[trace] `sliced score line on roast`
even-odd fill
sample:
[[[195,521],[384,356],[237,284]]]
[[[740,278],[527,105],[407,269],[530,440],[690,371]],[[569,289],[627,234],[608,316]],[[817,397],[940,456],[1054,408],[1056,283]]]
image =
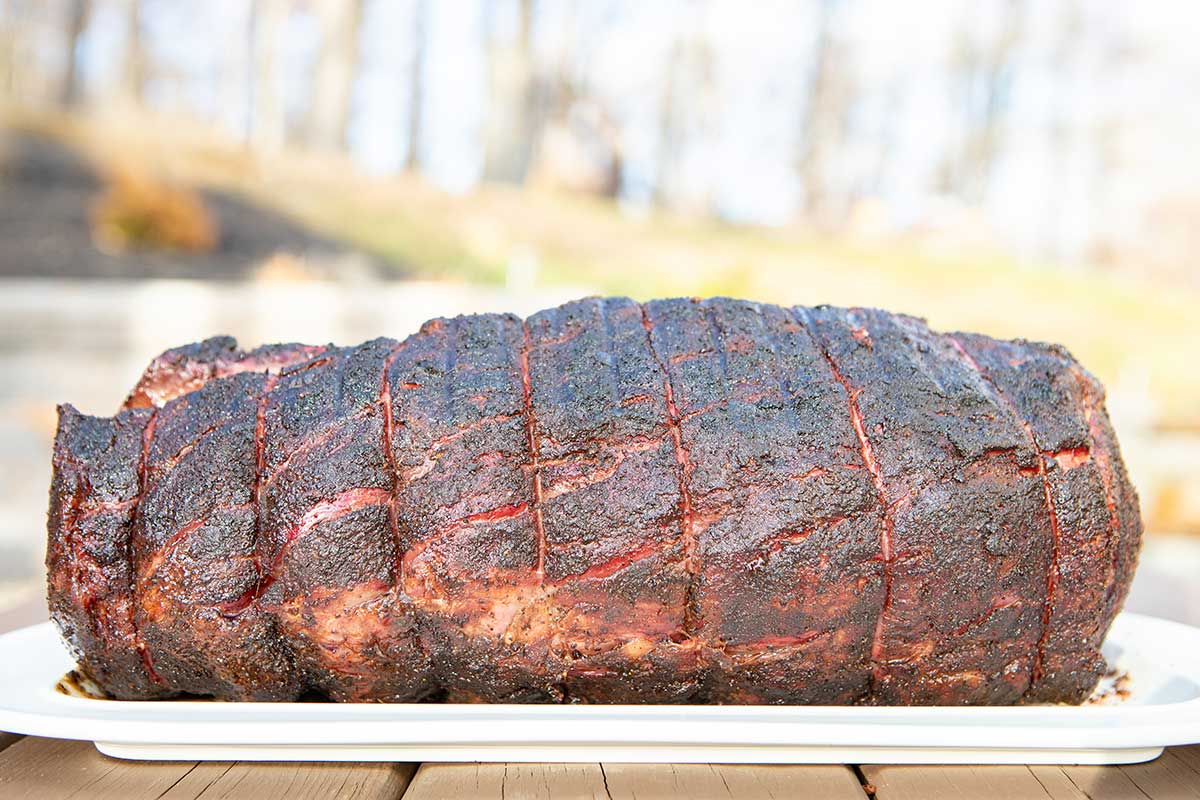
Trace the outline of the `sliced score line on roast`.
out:
[[[1104,486],[1106,506],[1109,510],[1111,530],[1109,548],[1111,552],[1111,575],[1106,588],[1106,597],[1111,601],[1116,585],[1116,576],[1120,552],[1119,543],[1123,532],[1113,486],[1113,467],[1107,447],[1099,446],[1095,448],[1095,457],[1099,463],[1101,479]],[[1084,414],[1092,441],[1094,445],[1107,439],[1095,410],[1091,405],[1085,405]],[[1082,391],[1087,394],[1089,390],[1087,379],[1079,370],[1072,368],[1072,372]],[[1090,450],[1086,455],[1092,457]]]
[[[131,600],[137,598],[137,589],[140,577],[133,568],[133,539],[140,521],[141,503],[148,490],[147,469],[149,452],[157,422],[158,409],[154,408],[151,412],[140,438],[137,474],[137,490],[130,530],[126,540],[126,555],[129,565],[129,593]],[[161,686],[166,683],[154,666],[152,654],[138,631],[136,608],[131,607],[129,618],[135,649],[138,653],[147,676],[153,683]]]
[[[527,443],[529,452],[532,487],[532,511],[536,537],[537,555],[535,574],[539,584],[545,581],[546,542],[542,512],[543,495],[539,462],[539,449],[537,425],[532,398],[532,382],[529,365],[530,335],[527,323],[521,322],[522,341],[519,360],[522,386],[522,411],[524,418]]]
[[[694,631],[694,594],[698,571],[695,524],[690,486],[691,466],[690,454],[684,442],[681,427],[681,415],[675,403],[674,391],[669,371],[654,343],[654,326],[649,316],[647,305],[643,304],[641,308],[642,324],[645,330],[650,353],[662,374],[663,389],[667,414],[666,421],[668,432],[672,440],[677,463],[680,500],[680,537],[683,548],[683,561],[688,580],[683,603],[683,616],[677,637],[688,638]]]
[[[850,422],[860,446],[863,462],[871,476],[880,504],[880,518],[879,551],[882,564],[883,596],[875,624],[870,651],[872,682],[871,687],[873,692],[881,676],[886,616],[890,608],[893,582],[892,569],[893,554],[892,549],[893,528],[892,509],[882,474],[876,461],[871,443],[864,426],[862,414],[858,402],[858,392],[842,374],[829,349],[806,311],[801,310],[801,319],[804,327],[826,360],[834,378],[846,394]],[[854,326],[852,336],[856,340],[869,345],[871,339],[862,326]]]
[[[1009,407],[1024,429],[1034,447],[1038,452],[1037,472],[1042,484],[1053,537],[1050,557],[1045,579],[1046,590],[1042,618],[1042,629],[1038,639],[1031,672],[1031,685],[1041,681],[1044,665],[1044,651],[1048,639],[1053,612],[1053,600],[1059,576],[1059,564],[1062,535],[1052,490],[1046,471],[1044,458],[1050,455],[1043,450],[1030,423],[1023,418],[1012,399],[1003,391],[954,336],[948,336],[951,345],[984,380],[995,390],[997,394]]]
[[[404,345],[398,344],[389,351],[382,364],[380,381],[379,402],[383,419],[381,427],[381,447],[391,480],[391,485],[387,500],[389,526],[393,550],[393,584],[398,587],[403,585],[404,549],[399,528],[397,496],[402,478],[396,463],[393,446],[394,411],[389,372]]]

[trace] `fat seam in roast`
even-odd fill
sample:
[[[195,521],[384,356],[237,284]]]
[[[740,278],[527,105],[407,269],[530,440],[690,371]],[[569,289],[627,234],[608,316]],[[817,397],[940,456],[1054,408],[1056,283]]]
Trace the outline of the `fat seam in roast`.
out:
[[[1140,545],[1141,518],[1096,381],[1060,346],[933,332],[919,319],[870,309],[788,308],[727,299],[635,301],[584,299],[522,319],[494,314],[432,320],[403,342],[380,338],[356,347],[279,345],[243,352],[227,337],[170,350],[155,359],[115,417],[94,417],[60,406],[48,524],[48,584],[51,613],[84,673],[116,699],[198,695],[231,700],[290,700],[310,694],[340,701],[885,704],[998,704],[1083,701],[1106,668],[1099,647],[1127,592]]]

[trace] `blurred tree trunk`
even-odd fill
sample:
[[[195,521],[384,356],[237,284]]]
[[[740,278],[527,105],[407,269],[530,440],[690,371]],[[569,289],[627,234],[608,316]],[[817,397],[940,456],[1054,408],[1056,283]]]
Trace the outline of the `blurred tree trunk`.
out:
[[[18,61],[18,42],[22,41],[20,31],[26,11],[24,4],[11,0],[3,4],[3,12],[0,16],[0,66],[3,70],[0,81],[4,98],[15,98],[18,91],[16,66]]]
[[[307,125],[307,141],[313,147],[325,150],[340,150],[345,148],[355,80],[359,58],[359,38],[363,6],[362,0],[320,0],[316,4],[316,12],[320,21],[321,41]]]
[[[529,138],[530,154],[523,183],[552,191],[562,191],[614,198],[620,193],[623,168],[621,132],[615,121],[609,101],[594,90],[588,78],[596,50],[603,46],[606,31],[585,16],[578,0],[572,0],[559,12],[563,33],[557,40],[554,54],[538,65]]]
[[[66,107],[76,107],[82,99],[82,81],[79,72],[78,47],[80,39],[88,24],[91,8],[91,0],[68,0],[63,33],[63,48],[66,59],[59,95],[59,103]]]
[[[960,196],[968,202],[977,205],[983,202],[990,188],[993,167],[1001,149],[1005,116],[1012,79],[1012,61],[1023,34],[1023,8],[1020,0],[1008,0],[1004,7],[1002,20],[995,33],[989,33],[989,39],[980,45],[965,31],[960,31],[950,67],[952,82],[958,86],[952,102],[963,113],[960,147],[947,153],[947,164],[942,178],[943,190]]]
[[[488,38],[489,84],[488,118],[486,128],[483,178],[487,181],[523,183],[529,170],[537,127],[532,42],[532,0],[518,0],[518,30],[514,43],[501,45],[490,33]]]
[[[280,83],[279,66],[282,34],[290,12],[290,0],[253,0],[251,21],[253,80],[253,90],[251,94],[250,141],[255,148],[265,151],[277,151],[284,145],[286,137],[286,118]]]
[[[714,54],[704,27],[708,11],[707,0],[699,0],[692,4],[689,16],[692,27],[673,43],[668,56],[659,104],[657,162],[653,202],[660,207],[683,209],[691,213],[711,214],[713,205],[711,193],[706,187],[697,192],[684,186],[684,157],[695,139],[710,135],[714,112],[715,79]]]
[[[61,81],[59,75],[49,75],[44,72],[44,67],[37,55],[41,44],[40,27],[44,20],[45,8],[35,0],[6,0],[3,4],[3,52],[5,73],[3,77],[6,95],[19,102],[56,103],[60,100]]]
[[[905,87],[901,81],[893,80],[885,92],[885,102],[884,121],[873,154],[874,163],[864,187],[869,196],[877,198],[884,192],[889,170],[892,165],[900,133],[898,129],[903,115],[904,93]]]
[[[1047,184],[1049,191],[1047,211],[1043,216],[1044,248],[1055,258],[1068,258],[1064,207],[1069,196],[1070,170],[1070,155],[1076,144],[1076,121],[1073,117],[1077,107],[1080,51],[1086,44],[1085,8],[1073,0],[1067,0],[1060,14],[1060,20],[1050,54],[1050,62],[1054,79],[1052,86],[1051,116],[1047,128],[1047,146],[1052,175]]]
[[[679,120],[680,112],[680,75],[684,58],[684,44],[677,40],[672,46],[668,58],[659,107],[657,160],[654,190],[654,203],[659,207],[667,207],[672,203],[678,162],[684,136]]]
[[[144,47],[141,17],[142,5],[141,0],[124,0],[126,38],[120,80],[120,95],[122,100],[130,106],[136,107],[142,104],[145,84],[147,77],[147,67]]]
[[[419,171],[421,159],[424,93],[424,76],[426,52],[427,20],[428,9],[426,0],[413,0],[412,39],[412,61],[409,74],[410,80],[408,102],[408,141],[405,162],[405,170],[412,172]]]
[[[845,203],[839,203],[835,176],[831,174],[833,160],[845,137],[847,116],[852,102],[853,89],[844,53],[834,36],[835,16],[840,0],[820,0],[817,6],[816,31],[812,54],[810,73],[803,104],[804,112],[801,124],[798,167],[803,193],[803,209],[808,219],[820,225],[835,225],[846,212]]]
[[[227,129],[239,137],[244,145],[250,145],[252,133],[252,115],[255,47],[254,0],[243,0],[239,13],[230,17],[228,32],[230,39],[240,45],[226,47],[221,58],[217,89],[218,118]]]
[[[1094,142],[1096,157],[1088,192],[1093,201],[1093,229],[1088,246],[1088,259],[1101,266],[1110,268],[1120,264],[1122,247],[1120,194],[1123,154],[1129,119],[1119,110],[1110,107],[1097,115],[1090,135]],[[1122,27],[1114,25],[1105,29],[1102,64],[1097,80],[1103,84],[1118,85],[1123,76],[1141,55],[1129,32]],[[1184,240],[1186,244],[1173,260],[1176,265],[1184,265],[1183,270],[1167,277],[1182,283],[1191,267],[1191,254],[1199,251],[1200,233],[1190,221],[1186,228],[1194,232]],[[1151,241],[1161,241],[1160,237],[1154,235]],[[1200,270],[1194,276],[1200,279]]]

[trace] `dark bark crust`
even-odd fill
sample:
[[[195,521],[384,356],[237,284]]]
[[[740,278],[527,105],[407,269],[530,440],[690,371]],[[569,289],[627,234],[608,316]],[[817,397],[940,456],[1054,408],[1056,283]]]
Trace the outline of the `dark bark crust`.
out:
[[[505,314],[433,320],[404,342],[381,339],[350,348],[273,345],[244,353],[224,337],[168,351],[153,361],[117,416],[98,419],[61,406],[48,520],[48,584],[51,612],[83,669],[116,698],[144,699],[190,694],[234,700],[290,700],[311,692],[339,701],[980,704],[1082,701],[1105,667],[1098,649],[1128,590],[1141,540],[1140,513],[1096,381],[1058,346],[931,331],[921,320],[871,309],[787,308],[727,299],[635,301],[585,299],[521,319]]]

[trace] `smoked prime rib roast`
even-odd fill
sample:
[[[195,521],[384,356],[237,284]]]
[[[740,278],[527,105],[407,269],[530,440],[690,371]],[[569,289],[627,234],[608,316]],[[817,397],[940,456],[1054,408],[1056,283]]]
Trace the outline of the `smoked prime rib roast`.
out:
[[[403,342],[381,338],[356,347],[276,345],[243,352],[227,337],[167,351],[155,359],[115,417],[91,417],[61,406],[49,514],[49,597],[52,614],[86,675],[116,699],[199,695],[232,700],[446,701],[644,703],[997,704],[1083,701],[1106,667],[1098,649],[1127,592],[1140,544],[1141,518],[1096,381],[1060,346],[933,332],[919,319],[870,309],[790,308],[732,300],[587,299],[521,318],[496,314],[432,320]]]

